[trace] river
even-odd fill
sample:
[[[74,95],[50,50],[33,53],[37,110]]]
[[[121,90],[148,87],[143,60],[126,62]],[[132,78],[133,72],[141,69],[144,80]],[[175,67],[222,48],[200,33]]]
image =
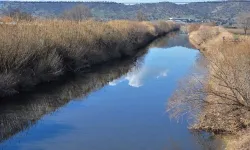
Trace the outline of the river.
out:
[[[64,77],[59,81],[48,83],[41,85],[31,92],[25,92],[16,96],[10,97],[3,100],[0,105],[0,148],[5,150],[117,150],[174,150],[178,149],[191,150],[207,149],[211,148],[208,143],[214,139],[208,135],[199,133],[195,133],[188,130],[189,123],[185,117],[179,122],[170,119],[166,109],[167,100],[172,94],[176,90],[179,80],[191,72],[192,68],[197,62],[200,55],[198,50],[193,49],[189,43],[186,34],[176,34],[174,33],[157,40],[152,43],[146,48],[142,50],[134,57],[116,61],[109,62],[89,70],[82,74],[68,77]]]

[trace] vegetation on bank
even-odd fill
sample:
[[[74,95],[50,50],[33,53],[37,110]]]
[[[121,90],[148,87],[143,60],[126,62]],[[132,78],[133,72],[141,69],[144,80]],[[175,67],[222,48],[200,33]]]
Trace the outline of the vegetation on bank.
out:
[[[176,30],[180,27],[172,22],[155,22],[157,23],[129,21],[121,20],[106,22],[86,21],[78,22],[70,21],[48,20],[46,21],[20,22],[16,24],[4,24],[0,25],[0,30],[1,34],[0,41],[0,45],[1,49],[0,53],[0,96],[5,96],[17,93],[22,90],[40,83],[50,81],[67,72],[81,72],[93,65],[101,63],[109,60],[126,56],[133,55],[137,49],[143,47],[154,39],[171,31]]]
[[[206,59],[207,75],[202,78],[199,76],[195,75],[191,77],[186,81],[184,86],[182,85],[169,101],[169,110],[172,111],[172,116],[177,118],[183,114],[190,113],[196,117],[196,121],[191,128],[197,130],[212,132],[216,134],[229,134],[234,135],[230,142],[227,142],[228,149],[246,149],[250,147],[249,129],[250,123],[250,75],[250,38],[247,36],[241,36],[232,34],[228,32],[223,28],[219,27],[205,26],[201,25],[198,30],[190,33],[189,38],[192,44],[200,50]]]

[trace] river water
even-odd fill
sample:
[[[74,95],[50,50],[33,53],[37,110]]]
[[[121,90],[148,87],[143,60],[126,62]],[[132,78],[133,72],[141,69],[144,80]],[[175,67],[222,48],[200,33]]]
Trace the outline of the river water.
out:
[[[5,150],[173,150],[179,149],[189,150],[210,149],[208,142],[214,139],[205,134],[194,133],[188,130],[189,122],[184,118],[179,122],[170,119],[166,109],[167,101],[176,89],[179,80],[191,72],[193,66],[198,62],[199,52],[191,47],[185,34],[171,34],[153,42],[146,48],[140,51],[135,57],[117,61],[110,62],[87,71],[81,75],[64,78],[59,82],[57,81],[41,85],[32,92],[25,92],[19,95],[3,100],[0,105],[0,148]]]

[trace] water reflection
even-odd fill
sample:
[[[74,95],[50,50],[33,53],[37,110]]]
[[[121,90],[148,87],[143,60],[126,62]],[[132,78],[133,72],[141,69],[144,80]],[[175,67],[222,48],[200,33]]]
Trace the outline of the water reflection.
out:
[[[171,97],[169,97],[167,104],[167,109],[170,116],[178,121],[182,119],[189,120],[189,128],[197,122],[199,115],[202,110],[204,106],[204,102],[200,100],[204,97],[204,92],[202,92],[203,88],[203,82],[207,82],[207,60],[202,54],[198,54],[195,61],[194,65],[190,69],[190,73],[186,75],[179,79],[179,83],[176,89],[173,93]],[[216,136],[213,134],[205,132],[193,130],[190,130],[191,134],[192,134],[192,138],[195,143],[200,146],[202,150],[220,150],[224,149],[224,144],[220,137]]]
[[[99,66],[85,74],[63,78],[64,82],[53,82],[39,86],[35,91],[21,94],[17,96],[2,100],[0,107],[0,146],[8,145],[11,150],[22,149],[65,149],[124,150],[181,149],[205,149],[202,142],[197,143],[198,140],[204,141],[203,134],[191,134],[187,128],[188,124],[185,120],[180,124],[170,120],[165,111],[166,98],[171,96],[177,82],[183,75],[187,73],[197,57],[198,52],[191,49],[191,45],[188,43],[186,35],[178,34],[171,34],[170,36],[162,38],[152,43],[149,47],[141,51],[135,57],[109,63]],[[18,132],[27,131],[31,135],[19,135]],[[52,113],[55,115],[46,115],[58,110],[58,108],[64,108],[58,113]],[[71,101],[76,99],[84,100],[88,100],[83,102],[79,101]],[[39,121],[43,118],[47,118],[42,123]],[[23,144],[17,144],[21,138]],[[87,104],[92,107],[86,107]]]
[[[178,46],[180,46],[188,48],[193,48],[193,47],[189,42],[188,36],[185,34],[183,34],[179,32],[172,32],[174,33],[170,33],[168,36],[160,38],[155,41],[154,42],[151,46],[151,47],[156,48],[168,48]]]
[[[114,86],[125,81],[128,81],[128,84],[133,87],[138,87],[136,88],[143,86],[144,82],[148,80],[150,78],[154,77],[156,78],[167,77],[168,69],[169,65],[166,65],[166,57],[163,55],[167,55],[169,54],[164,51],[166,48],[177,47],[181,46],[180,45],[187,48],[192,48],[188,40],[188,37],[184,34],[180,34],[177,32],[173,32],[168,35],[168,36],[160,38],[155,41],[149,46],[150,50],[148,54],[151,57],[147,57],[144,61],[144,65],[141,66],[143,67],[132,68],[132,70],[124,77],[118,80],[115,80],[109,83],[109,85]]]
[[[123,60],[117,60],[114,62],[110,62],[100,66],[98,66],[88,72],[89,73],[73,76],[69,76],[62,78],[63,82],[54,82],[46,84],[40,86],[34,91],[26,93],[22,93],[17,96],[1,99],[0,104],[0,143],[8,139],[12,136],[21,131],[27,129],[34,124],[45,115],[55,111],[69,102],[74,99],[87,97],[86,96],[90,93],[105,86],[106,84],[115,85],[123,80],[120,79],[116,80],[118,78],[122,76],[128,72],[130,72],[125,79],[130,80],[130,85],[136,87],[140,86],[139,80],[133,79],[133,72],[139,68],[145,57],[143,57],[151,46],[153,47],[158,44],[158,40],[157,40],[144,49],[140,50],[134,57],[130,58],[126,58]],[[162,43],[167,43],[168,39],[172,37],[176,36],[176,34],[171,34],[161,39]]]
[[[27,129],[38,121],[42,117],[47,114],[55,111],[60,107],[62,107],[70,101],[78,98],[82,98],[86,97],[90,93],[104,86],[109,83],[109,82],[118,78],[129,71],[132,67],[133,69],[137,68],[140,63],[138,57],[140,57],[146,53],[148,49],[145,49],[140,51],[135,57],[124,59],[126,60],[116,61],[111,63],[107,63],[101,66],[96,67],[89,72],[81,75],[69,76],[63,78],[63,82],[55,82],[42,85],[38,87],[35,91],[26,93],[22,93],[17,96],[6,98],[1,100],[0,107],[0,124],[1,128],[0,133],[0,143],[14,135],[19,132]]]
[[[144,65],[140,68],[132,68],[130,72],[124,77],[118,80],[115,80],[109,83],[112,86],[114,86],[122,82],[127,80],[129,85],[133,87],[138,87],[136,88],[143,86],[144,82],[148,80],[149,79],[153,78],[157,78],[166,77],[167,75],[168,70],[168,66],[160,66],[160,64],[159,63],[155,64],[156,63],[151,64],[151,62],[155,61],[153,62],[160,61],[158,60],[151,59],[149,62],[146,58],[144,61]]]
[[[191,131],[190,134],[192,135],[191,140],[192,141],[197,144],[197,147],[192,150],[223,150],[224,148],[219,137],[217,137],[213,135],[203,132],[199,132]],[[185,148],[181,142],[175,139],[170,138],[169,141],[169,143],[171,143],[167,148],[167,150],[190,150],[186,148]]]

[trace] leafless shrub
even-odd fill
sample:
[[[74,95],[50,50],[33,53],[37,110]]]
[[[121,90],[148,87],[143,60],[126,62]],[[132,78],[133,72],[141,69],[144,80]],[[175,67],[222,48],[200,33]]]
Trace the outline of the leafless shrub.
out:
[[[35,19],[31,14],[24,11],[21,11],[21,8],[18,7],[16,8],[11,7],[7,9],[8,10],[3,11],[3,14],[5,17],[9,17],[9,20],[13,21],[17,22],[24,21],[33,21]],[[3,22],[5,19],[5,21],[9,22],[11,21],[7,21],[8,19],[6,18],[4,19],[3,18]]]
[[[250,93],[249,95],[250,87],[250,50],[249,52],[250,46],[249,41],[245,41],[237,44],[230,42],[219,43],[219,45],[212,45],[215,47],[209,47],[216,50],[205,54],[208,65],[208,75],[205,81],[195,77],[195,82],[193,82],[193,77],[182,84],[177,91],[169,101],[169,110],[171,110],[174,117],[178,117],[183,115],[188,112],[195,112],[195,117],[197,121],[192,127],[193,129],[209,131],[216,133],[234,133],[249,126],[250,112]],[[210,33],[203,36],[208,38],[212,37]]]
[[[30,14],[26,12],[23,12],[19,9],[13,9],[15,10],[11,10],[9,13],[9,16],[15,20],[16,22],[23,21],[33,21],[34,19],[34,17]]]
[[[244,13],[240,14],[237,18],[237,22],[239,27],[242,28],[243,28],[245,35],[247,34],[247,30],[250,29],[250,13]]]

